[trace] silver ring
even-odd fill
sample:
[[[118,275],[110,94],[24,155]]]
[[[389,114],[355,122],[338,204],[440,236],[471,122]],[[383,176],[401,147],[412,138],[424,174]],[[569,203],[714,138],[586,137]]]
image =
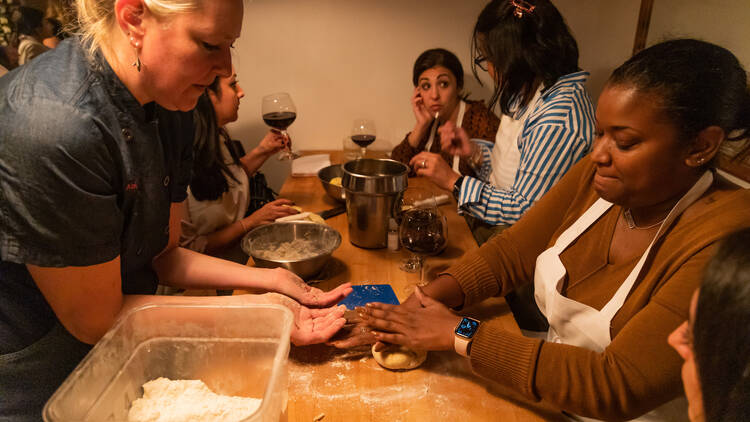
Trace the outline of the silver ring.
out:
[[[422,160],[421,165],[421,167],[426,169],[427,167],[426,160]]]

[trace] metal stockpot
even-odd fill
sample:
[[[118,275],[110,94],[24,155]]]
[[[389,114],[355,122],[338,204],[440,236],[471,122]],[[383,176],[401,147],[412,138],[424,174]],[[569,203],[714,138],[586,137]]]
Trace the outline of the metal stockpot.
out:
[[[356,246],[367,248],[384,248],[387,244],[387,235],[389,218],[393,217],[400,198],[408,183],[408,176],[409,168],[401,162],[384,159],[359,159],[343,164],[344,173],[342,177],[342,184],[346,193],[346,203],[350,242]]]

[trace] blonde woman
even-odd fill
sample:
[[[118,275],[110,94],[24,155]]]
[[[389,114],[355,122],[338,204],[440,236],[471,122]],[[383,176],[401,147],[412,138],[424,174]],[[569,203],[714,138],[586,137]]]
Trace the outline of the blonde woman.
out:
[[[297,314],[292,340],[299,345],[324,341],[344,324],[342,308],[309,309],[304,305],[329,306],[351,291],[347,284],[327,293],[311,288],[287,270],[252,269],[178,247],[183,206],[190,177],[193,123],[190,112],[200,95],[217,76],[229,76],[232,68],[230,51],[242,28],[243,0],[77,0],[82,35],[71,38],[0,81],[0,289],[0,419],[39,420],[44,403],[95,342],[99,340],[123,312],[146,303],[241,303],[251,301],[284,300]],[[274,290],[297,300],[288,302],[283,296],[236,296],[225,298],[152,297],[158,282],[177,287],[189,288]]]

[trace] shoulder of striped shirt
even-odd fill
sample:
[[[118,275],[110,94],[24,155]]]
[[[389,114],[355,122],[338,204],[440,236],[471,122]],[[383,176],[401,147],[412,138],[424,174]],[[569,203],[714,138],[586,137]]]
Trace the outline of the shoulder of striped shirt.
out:
[[[543,102],[532,112],[529,119],[540,118],[535,124],[563,124],[572,118],[573,121],[579,121],[581,114],[593,116],[593,105],[590,98],[583,87],[583,83],[577,83],[573,84],[562,84],[558,87],[553,87],[554,91],[550,92]]]

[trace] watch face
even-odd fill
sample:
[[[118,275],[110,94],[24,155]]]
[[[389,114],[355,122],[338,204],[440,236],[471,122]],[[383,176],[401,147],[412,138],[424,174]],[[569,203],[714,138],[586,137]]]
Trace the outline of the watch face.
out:
[[[472,338],[474,334],[475,334],[477,330],[479,325],[479,321],[470,318],[464,317],[456,329],[454,334],[467,338]]]

